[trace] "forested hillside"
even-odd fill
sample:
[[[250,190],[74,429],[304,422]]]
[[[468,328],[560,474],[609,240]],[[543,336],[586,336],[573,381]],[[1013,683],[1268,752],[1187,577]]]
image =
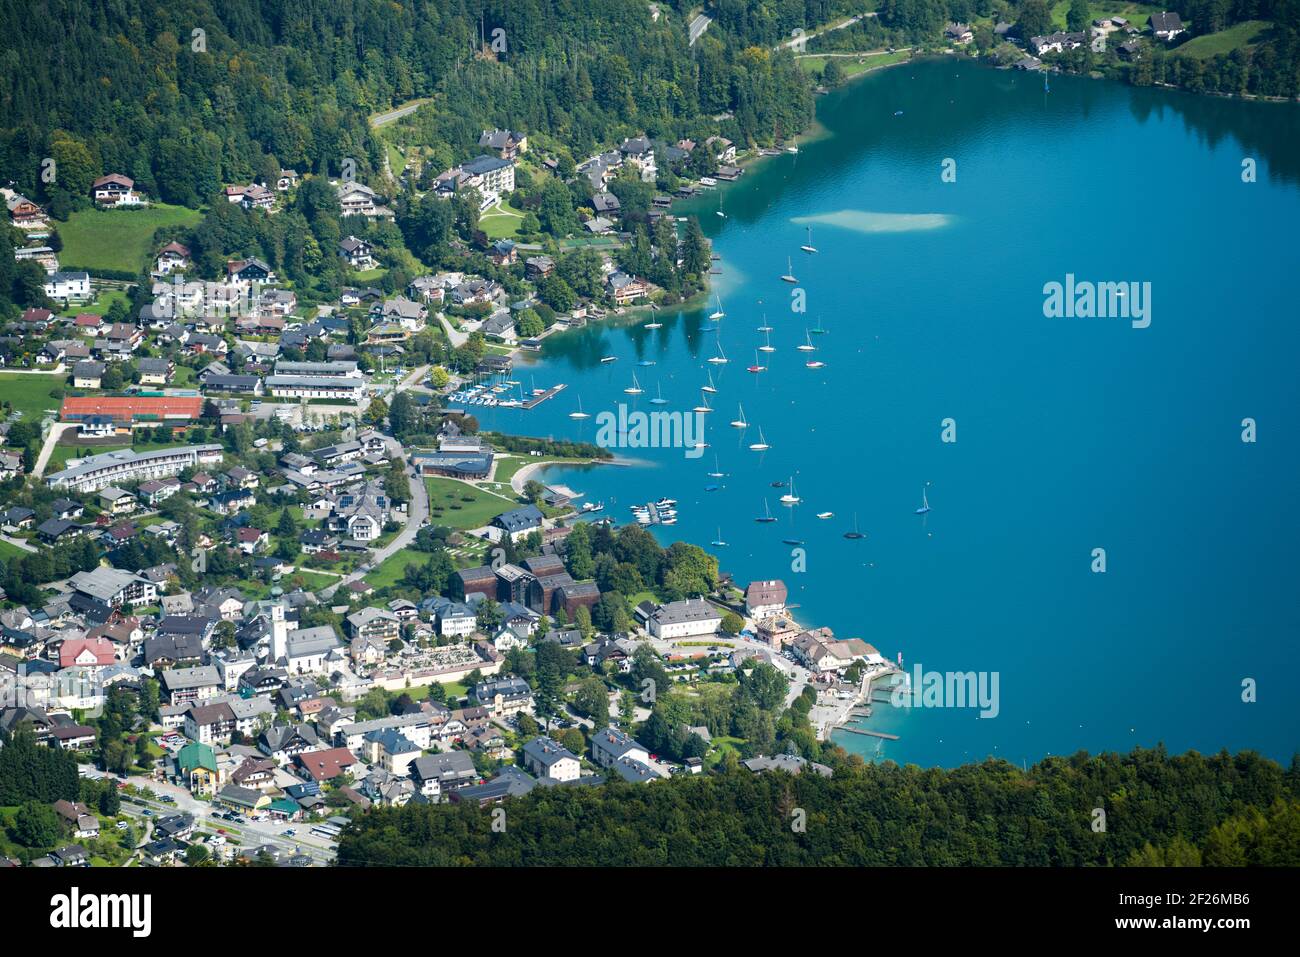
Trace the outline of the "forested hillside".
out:
[[[0,7],[0,171],[60,215],[105,169],[126,173],[156,199],[193,206],[210,199],[225,183],[250,181],[279,167],[337,175],[343,158],[355,157],[363,181],[383,167],[383,147],[368,129],[368,115],[414,98],[433,98],[422,129],[435,156],[449,164],[473,155],[482,128],[509,125],[577,154],[640,132],[669,137],[719,131],[740,142],[796,133],[811,119],[811,93],[791,58],[768,51],[775,20],[729,17],[689,48],[684,17],[666,2],[656,22],[645,0],[50,0],[2,0]],[[58,161],[57,183],[40,183],[40,163],[47,156]],[[809,0],[817,17],[833,6],[826,0]]]
[[[505,803],[505,831],[493,828],[493,809],[460,804],[371,810],[343,835],[338,858],[342,866],[404,865],[650,865],[957,865],[1068,866],[1099,865],[1300,865],[1300,773],[1252,753],[1172,756],[1160,749],[1048,759],[1024,772],[1002,760],[948,770],[863,764],[855,758],[837,762],[834,778],[778,773],[754,774],[734,766],[720,774],[643,784],[612,783],[601,787],[542,787]],[[1093,829],[1098,806],[1105,811],[1105,831]],[[802,816],[805,829],[791,826]]]

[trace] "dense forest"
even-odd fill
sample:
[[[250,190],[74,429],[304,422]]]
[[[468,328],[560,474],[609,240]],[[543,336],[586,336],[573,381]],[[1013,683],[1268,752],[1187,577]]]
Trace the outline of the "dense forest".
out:
[[[755,774],[733,765],[717,774],[638,785],[619,781],[596,787],[546,787],[505,802],[505,831],[493,828],[493,809],[461,804],[372,809],[344,832],[339,851],[340,866],[698,865],[949,866],[1300,865],[1300,763],[1287,770],[1255,753],[1173,756],[1161,749],[1049,758],[1025,772],[1001,760],[947,770],[864,764],[854,757],[837,763],[834,776]],[[1096,808],[1104,810],[1104,830],[1096,827]]]
[[[740,141],[764,140],[805,127],[812,110],[809,86],[790,58],[765,49],[772,22],[736,16],[688,48],[680,14],[653,21],[644,0],[194,0],[176,3],[159,0],[4,0],[0,7],[0,167],[20,188],[50,203],[56,216],[104,170],[123,171],[157,199],[193,206],[210,198],[226,183],[247,182],[280,167],[337,175],[345,158],[356,159],[358,177],[367,181],[383,169],[383,149],[368,127],[369,114],[414,98],[431,98],[432,109],[421,110],[423,144],[446,166],[475,154],[481,129],[500,125],[539,135],[575,156],[639,132],[672,138],[716,129],[708,117],[730,113],[722,132]],[[40,162],[47,156],[58,161],[56,183],[40,183]],[[809,0],[819,13],[826,0]]]

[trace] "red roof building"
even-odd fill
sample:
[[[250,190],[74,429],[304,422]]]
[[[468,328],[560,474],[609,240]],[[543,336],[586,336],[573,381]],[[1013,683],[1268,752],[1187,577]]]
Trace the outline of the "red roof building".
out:
[[[61,669],[76,666],[108,666],[116,662],[115,647],[112,641],[102,637],[95,638],[71,639],[64,642],[59,651]]]
[[[106,416],[120,424],[147,423],[172,423],[183,425],[197,421],[202,412],[203,398],[196,396],[69,396],[63,400],[61,415],[62,421],[79,421],[89,417]]]
[[[295,755],[293,759],[302,774],[317,782],[328,781],[344,773],[358,761],[347,748],[333,748],[325,750],[306,752]]]

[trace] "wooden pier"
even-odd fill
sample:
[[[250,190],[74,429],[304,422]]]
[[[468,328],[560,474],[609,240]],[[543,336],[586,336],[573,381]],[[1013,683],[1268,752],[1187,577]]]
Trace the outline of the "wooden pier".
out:
[[[526,410],[534,408],[543,402],[553,397],[567,387],[563,383],[549,388],[538,394],[532,396],[522,402],[521,407]]]
[[[839,730],[860,735],[867,736],[893,741],[899,740],[899,736],[894,734],[878,731],[854,728],[845,726],[838,729]]]

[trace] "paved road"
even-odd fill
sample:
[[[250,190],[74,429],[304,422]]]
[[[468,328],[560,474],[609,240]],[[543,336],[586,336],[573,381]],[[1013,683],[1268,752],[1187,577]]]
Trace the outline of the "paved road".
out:
[[[54,449],[64,432],[78,428],[77,423],[54,423],[46,437],[34,466],[33,475],[38,478],[42,476]]]
[[[412,113],[427,102],[426,100],[420,100],[386,112],[376,115],[370,120],[372,127],[379,127],[390,123]]]
[[[450,323],[441,311],[437,313],[437,317],[448,337],[453,348],[463,345],[468,339],[468,333],[455,329]]]
[[[786,48],[792,48],[806,43],[815,37],[823,34],[846,28],[865,18],[878,16],[876,12],[869,12],[851,17],[839,23],[804,33],[778,44],[777,49]]]
[[[696,41],[707,29],[712,19],[700,13],[689,25],[689,41],[688,45],[693,45]]]
[[[407,522],[391,542],[373,552],[367,564],[373,568],[413,542],[420,529],[428,521],[429,505],[427,488],[406,459],[405,451],[398,439],[385,435],[383,439],[390,457],[405,461],[405,469],[410,481],[411,500],[408,506]],[[393,389],[394,393],[412,388],[427,376],[428,365],[416,368]],[[334,585],[320,591],[320,596],[328,599],[341,587],[351,582],[364,578],[367,572],[358,570],[344,576]]]
[[[420,529],[427,521],[429,513],[428,493],[423,481],[415,472],[410,462],[406,460],[405,469],[410,481],[411,499],[409,503],[407,521],[391,542],[373,552],[366,564],[372,569],[413,542]],[[365,577],[369,572],[358,570],[343,577],[334,585],[320,591],[319,595],[327,599],[332,597],[337,589]],[[400,443],[390,436],[383,436],[391,458],[405,459],[404,451]]]

